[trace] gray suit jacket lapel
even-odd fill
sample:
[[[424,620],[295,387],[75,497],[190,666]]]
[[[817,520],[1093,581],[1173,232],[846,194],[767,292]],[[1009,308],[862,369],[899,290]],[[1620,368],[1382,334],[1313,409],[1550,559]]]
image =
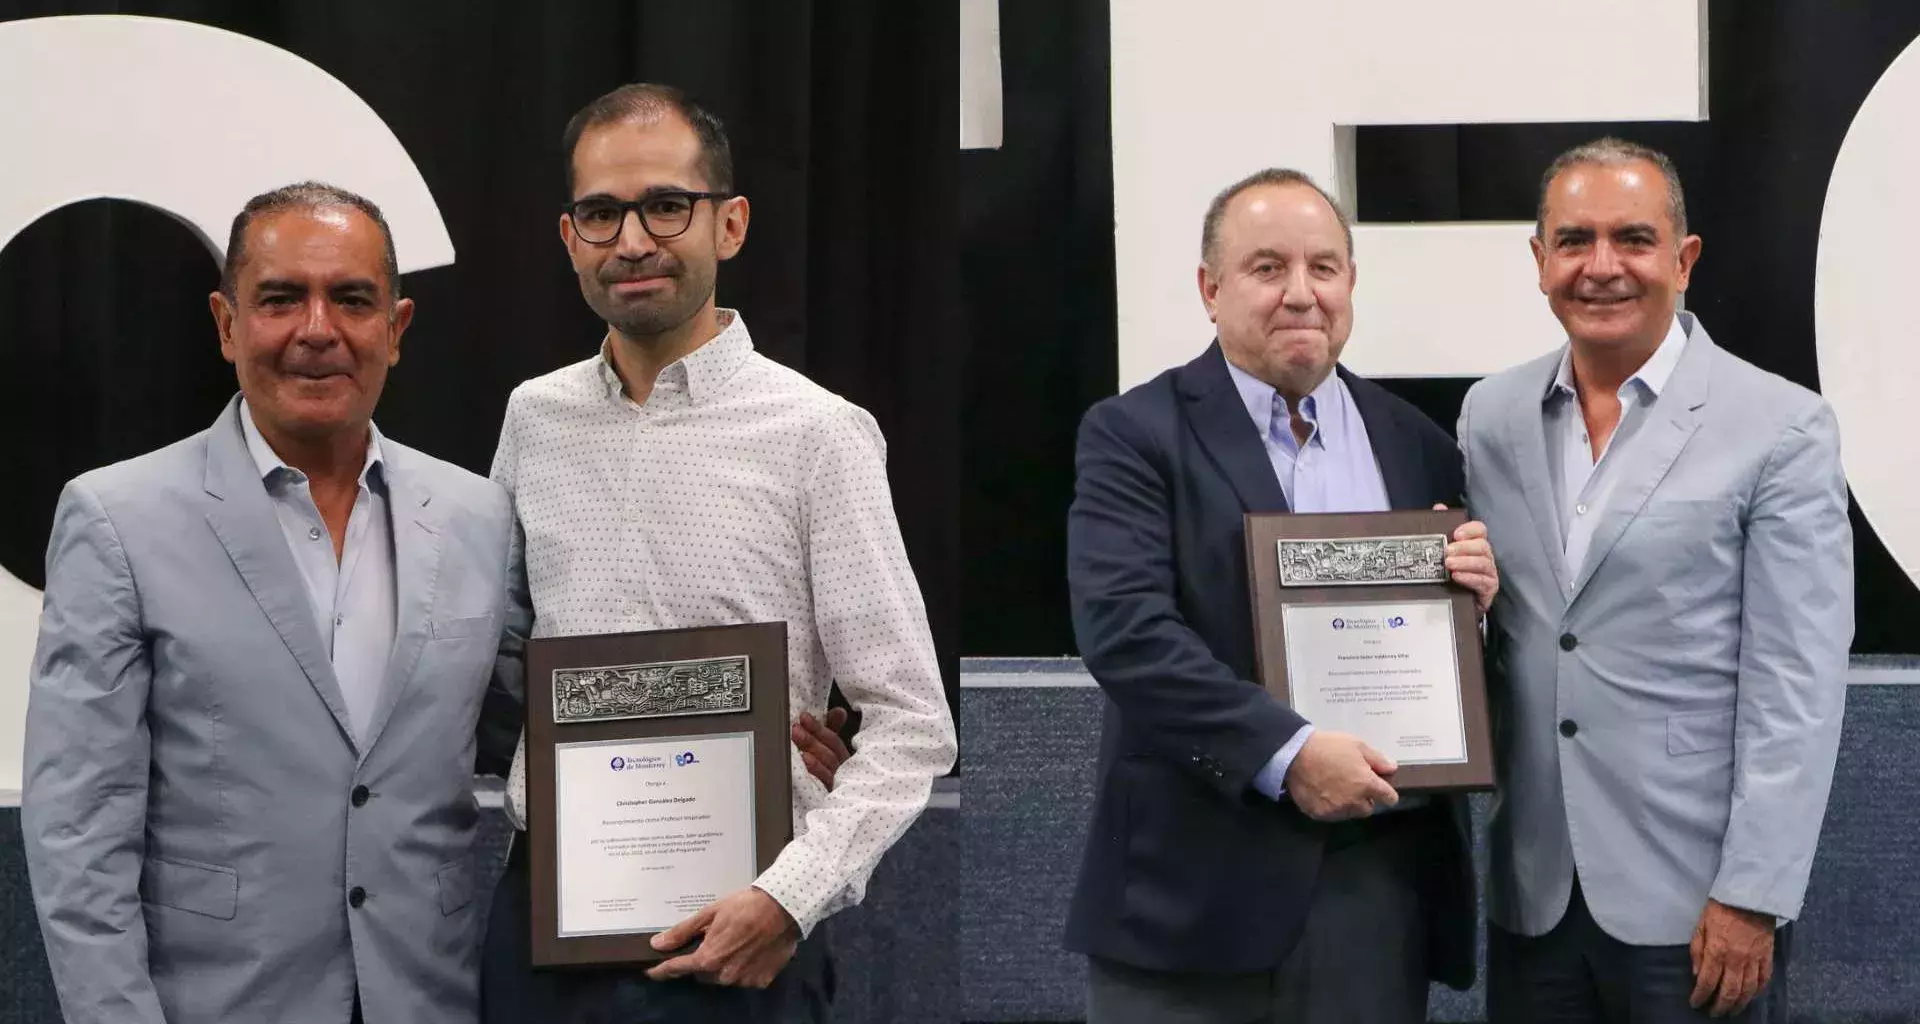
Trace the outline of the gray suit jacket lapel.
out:
[[[433,496],[418,473],[411,472],[411,456],[399,446],[388,441],[382,449],[392,525],[396,590],[396,620],[395,641],[383,682],[380,700],[362,749],[362,759],[372,750],[412,681],[431,630],[431,616],[441,558],[440,508],[433,507]]]
[[[1708,400],[1713,343],[1697,322],[1690,324],[1689,338],[1681,360],[1660,397],[1646,410],[1647,418],[1621,466],[1615,467],[1621,477],[1590,543],[1585,562],[1574,582],[1570,600],[1576,600],[1632,521],[1636,518],[1699,427],[1697,412]]]
[[[1546,392],[1557,372],[1557,360],[1544,360],[1545,375],[1527,385],[1515,405],[1510,423],[1518,480],[1537,482],[1522,489],[1526,504],[1558,593],[1567,594],[1569,571],[1565,564],[1565,546],[1551,482],[1551,464],[1548,459],[1543,405]]]
[[[313,608],[255,463],[247,449],[239,420],[239,398],[233,399],[209,433],[204,488],[216,500],[206,518],[226,550],[236,570],[333,717],[345,741],[354,746],[353,732],[340,688],[315,621]]]

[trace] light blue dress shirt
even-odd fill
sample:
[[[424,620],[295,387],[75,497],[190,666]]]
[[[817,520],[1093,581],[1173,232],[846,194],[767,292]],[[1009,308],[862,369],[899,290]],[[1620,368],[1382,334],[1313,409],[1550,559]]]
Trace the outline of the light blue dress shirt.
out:
[[[1558,372],[1543,401],[1550,475],[1555,490],[1569,590],[1582,569],[1595,528],[1619,483],[1618,465],[1625,456],[1616,453],[1629,446],[1681,360],[1688,338],[1677,315],[1667,334],[1653,355],[1619,387],[1618,395],[1622,408],[1619,422],[1597,460],[1593,455],[1590,439],[1574,386],[1570,347],[1564,350]]]
[[[245,441],[261,477],[306,590],[321,637],[327,648],[357,742],[366,740],[384,685],[386,672],[397,629],[397,601],[393,539],[378,429],[371,426],[367,452],[340,559],[336,561],[331,536],[311,494],[308,476],[279,459],[259,431],[244,399],[239,407]]]
[[[1277,390],[1228,361],[1228,370],[1259,433],[1291,510],[1298,513],[1347,512],[1377,512],[1390,510],[1385,483],[1364,422],[1345,383],[1335,371],[1300,403],[1299,415],[1312,426],[1305,444],[1299,442],[1291,429],[1291,409]],[[1310,723],[1297,731],[1253,778],[1254,789],[1275,800],[1283,797],[1286,774],[1296,756],[1314,730]]]

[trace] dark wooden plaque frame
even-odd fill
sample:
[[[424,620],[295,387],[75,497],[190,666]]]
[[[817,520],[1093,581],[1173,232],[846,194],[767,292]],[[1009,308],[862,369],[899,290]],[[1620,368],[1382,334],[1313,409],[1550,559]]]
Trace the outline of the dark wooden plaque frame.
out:
[[[657,952],[649,944],[657,931],[562,938],[558,932],[555,746],[562,743],[749,732],[754,736],[756,870],[765,871],[792,838],[792,779],[785,622],[535,639],[526,648],[527,733],[526,798],[530,841],[532,961],[534,967],[576,967],[654,963],[683,951]],[[690,714],[650,718],[563,723],[553,721],[553,672],[561,669],[743,656],[750,658],[750,710],[743,712]]]
[[[1290,605],[1363,604],[1432,600],[1443,595],[1451,601],[1468,759],[1461,764],[1401,765],[1391,781],[1397,792],[1485,791],[1495,786],[1482,639],[1472,592],[1452,581],[1281,587],[1278,541],[1308,539],[1334,540],[1437,534],[1448,537],[1468,519],[1464,510],[1449,510],[1322,514],[1250,513],[1244,519],[1259,676],[1263,685],[1283,703],[1293,705],[1286,654],[1283,608]]]

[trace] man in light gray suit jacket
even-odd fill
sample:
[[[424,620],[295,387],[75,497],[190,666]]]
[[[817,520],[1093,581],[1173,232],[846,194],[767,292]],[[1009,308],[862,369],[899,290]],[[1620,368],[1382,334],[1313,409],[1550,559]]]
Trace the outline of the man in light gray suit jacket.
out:
[[[1459,418],[1470,506],[1499,550],[1503,589],[1489,616],[1499,783],[1491,832],[1489,1018],[1496,1022],[1784,1019],[1785,924],[1799,914],[1836,761],[1853,612],[1851,538],[1835,418],[1820,397],[1717,348],[1695,316],[1675,311],[1702,243],[1687,232],[1679,178],[1663,155],[1615,139],[1563,154],[1544,177],[1535,251],[1543,290],[1571,340],[1562,350],[1475,384]]]
[[[235,364],[242,392],[206,431],[153,453],[80,476],[62,492],[49,549],[45,602],[30,691],[22,821],[36,906],[67,1021],[340,1024],[362,1017],[382,1023],[461,1024],[475,1019],[477,998],[476,869],[469,850],[478,812],[471,792],[475,723],[501,635],[510,523],[507,498],[493,483],[380,436],[370,419],[413,307],[400,297],[391,237],[376,207],[356,195],[308,183],[256,197],[235,221],[222,288],[211,299],[225,357]]]

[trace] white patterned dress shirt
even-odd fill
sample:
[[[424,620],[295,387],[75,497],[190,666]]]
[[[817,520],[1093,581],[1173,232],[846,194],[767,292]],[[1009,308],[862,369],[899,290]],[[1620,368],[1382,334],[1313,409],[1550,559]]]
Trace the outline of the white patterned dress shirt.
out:
[[[793,757],[794,839],[754,884],[777,900],[807,934],[824,917],[859,902],[876,863],[927,805],[934,779],[950,769],[958,748],[921,597],[899,533],[885,470],[885,442],[869,413],[755,352],[742,318],[721,309],[722,333],[662,372],[644,404],[629,400],[605,353],[524,383],[511,396],[491,475],[513,496],[535,637],[775,621],[787,622],[790,716],[824,714],[834,681],[863,717],[853,756],[839,767],[830,793]],[[509,816],[524,829],[524,736],[507,783]]]

